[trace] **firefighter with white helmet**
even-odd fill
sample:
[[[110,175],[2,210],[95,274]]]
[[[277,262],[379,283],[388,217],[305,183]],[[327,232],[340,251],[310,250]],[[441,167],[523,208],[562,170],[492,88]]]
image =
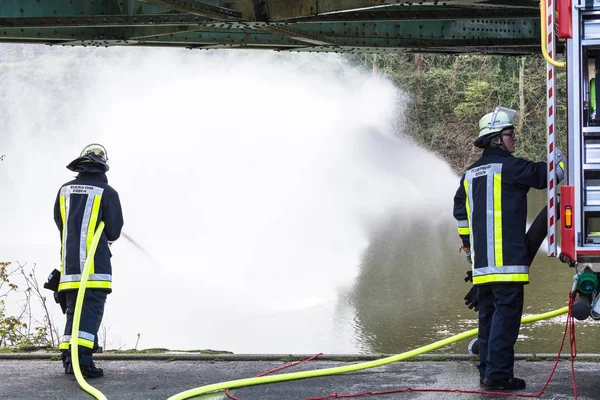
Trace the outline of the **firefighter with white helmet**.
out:
[[[62,185],[57,195],[54,207],[54,220],[60,232],[61,242],[60,280],[58,287],[58,295],[67,317],[63,339],[59,345],[65,373],[73,373],[69,343],[71,338],[75,304],[81,280],[81,273],[86,260],[92,239],[100,222],[104,221],[105,227],[97,247],[86,288],[77,340],[79,348],[79,361],[83,375],[90,378],[104,376],[103,370],[95,366],[91,356],[98,348],[98,330],[102,320],[106,298],[112,290],[112,270],[109,243],[119,238],[123,224],[122,210],[118,194],[109,184],[105,173],[109,170],[107,151],[102,145],[94,143],[85,147],[77,158],[67,165],[68,169],[78,173],[76,178]]]
[[[535,229],[535,241],[526,235],[527,209],[527,193],[531,188],[545,189],[547,185],[547,167],[545,162],[534,162],[512,156],[515,150],[517,118],[517,111],[497,106],[494,111],[483,116],[479,122],[479,134],[473,145],[483,149],[482,157],[466,169],[454,198],[454,213],[462,243],[461,250],[467,251],[467,258],[471,265],[469,277],[473,282],[475,299],[464,299],[478,303],[479,327],[478,340],[480,360],[478,367],[480,375],[480,384],[487,390],[517,390],[526,388],[525,380],[514,377],[514,345],[518,336],[523,309],[524,287],[529,281],[529,266],[545,235],[542,229]],[[545,218],[537,217],[536,227],[545,228]],[[563,172],[562,155],[559,150],[561,165],[557,174],[560,182]]]
[[[479,122],[479,135],[477,139],[473,144],[477,147],[482,148],[491,147],[493,139],[497,139],[495,144],[499,144],[501,148],[512,153],[514,152],[514,145],[512,151],[507,149],[502,132],[514,132],[515,126],[517,124],[516,111],[514,110],[503,107],[497,107],[494,111],[483,116]]]
[[[81,152],[79,158],[75,159],[71,164],[86,163],[96,163],[102,170],[103,168],[105,173],[109,170],[107,150],[102,145],[95,143],[86,146]],[[72,169],[68,165],[67,168]]]

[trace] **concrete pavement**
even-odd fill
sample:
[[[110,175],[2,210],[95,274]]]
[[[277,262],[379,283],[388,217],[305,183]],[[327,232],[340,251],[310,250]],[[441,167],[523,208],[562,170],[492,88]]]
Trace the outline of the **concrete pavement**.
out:
[[[207,355],[183,353],[137,354],[104,354],[95,355],[97,365],[105,369],[105,377],[86,380],[111,400],[164,400],[180,392],[204,385],[251,377],[289,363],[290,355],[239,355],[225,354]],[[469,356],[432,354],[357,372],[232,389],[231,393],[241,399],[279,400],[316,398],[325,396],[390,391],[406,388],[434,388],[480,390],[475,358]],[[73,375],[65,375],[56,353],[0,353],[0,399],[17,400],[43,399],[48,400],[94,399],[79,387]],[[552,355],[518,355],[514,374],[527,380],[527,390],[519,393],[538,393],[546,382],[554,364]],[[575,367],[579,399],[600,399],[600,355],[580,355]],[[567,357],[560,361],[554,377],[540,399],[574,399],[571,379],[571,364]],[[315,360],[286,369],[278,374],[334,367],[363,362],[383,357],[379,355],[370,356],[354,355],[324,355]],[[367,399],[499,399],[503,396],[454,393],[411,392],[360,397]],[[223,391],[195,398],[204,399],[227,399]],[[293,359],[304,359],[312,355],[294,355]]]

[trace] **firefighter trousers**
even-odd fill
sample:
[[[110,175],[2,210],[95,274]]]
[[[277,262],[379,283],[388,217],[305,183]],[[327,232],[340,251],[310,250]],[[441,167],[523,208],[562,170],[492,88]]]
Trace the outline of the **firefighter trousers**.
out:
[[[98,350],[98,332],[102,319],[106,300],[108,292],[104,290],[92,289],[86,289],[81,313],[78,340],[79,361],[81,366],[90,366],[92,362],[92,354]],[[78,291],[66,291],[66,304],[67,302],[66,323],[64,333],[64,338],[71,338],[76,300]],[[70,363],[70,346],[68,350],[62,350],[62,357],[63,363]]]
[[[523,309],[524,295],[524,283],[498,283],[496,284],[482,285],[478,287],[479,315],[479,327],[478,340],[480,361],[478,367],[481,378],[506,379],[513,377],[514,357],[514,345],[518,337]]]
[[[478,340],[480,360],[478,367],[481,379],[488,376],[499,379],[509,378],[513,377],[514,356],[514,345],[518,337],[524,301],[524,285],[520,283],[501,283],[478,286],[479,324]],[[530,265],[547,235],[547,207],[544,207],[537,216],[529,228],[526,235],[527,249]]]

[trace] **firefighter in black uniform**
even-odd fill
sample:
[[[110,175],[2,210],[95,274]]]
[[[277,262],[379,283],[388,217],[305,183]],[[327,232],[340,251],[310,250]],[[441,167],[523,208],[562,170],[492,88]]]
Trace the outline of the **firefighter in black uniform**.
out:
[[[87,283],[77,336],[80,366],[83,375],[90,378],[103,376],[103,370],[95,366],[91,355],[98,350],[98,330],[102,320],[106,298],[112,290],[112,273],[109,244],[119,238],[123,224],[123,219],[120,201],[117,193],[108,183],[105,173],[109,170],[107,153],[104,147],[98,144],[92,144],[85,147],[78,158],[72,161],[66,168],[79,174],[75,179],[64,184],[59,190],[54,207],[54,220],[60,232],[61,244],[60,282],[58,288],[58,295],[66,306],[66,324],[63,338],[59,346],[61,351],[65,373],[73,373],[69,345],[71,337],[75,305],[81,277],[93,236],[100,222],[104,221],[105,227],[97,247]]]
[[[480,374],[480,382],[486,390],[517,390],[526,388],[525,380],[514,377],[514,345],[518,336],[523,308],[524,286],[529,280],[529,268],[533,257],[529,254],[526,233],[527,205],[527,194],[530,188],[543,189],[547,186],[547,166],[545,162],[536,163],[511,156],[515,149],[515,111],[498,106],[493,112],[485,115],[479,122],[479,136],[474,145],[484,149],[481,158],[468,168],[460,183],[454,199],[454,212],[462,245],[472,263],[471,269],[473,284],[477,289],[479,313],[479,327],[478,340],[480,360],[478,367]],[[560,158],[561,167],[556,168],[559,181],[564,174],[564,164]]]

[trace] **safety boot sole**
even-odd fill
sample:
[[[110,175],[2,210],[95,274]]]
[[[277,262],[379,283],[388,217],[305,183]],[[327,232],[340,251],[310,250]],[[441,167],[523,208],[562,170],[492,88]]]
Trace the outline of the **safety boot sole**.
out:
[[[103,377],[104,375],[103,371],[101,368],[97,368],[81,367],[81,372],[84,377],[91,378]],[[72,365],[73,364],[69,364],[69,366],[65,368],[65,374],[68,374],[73,375],[74,373]]]
[[[525,380],[519,378],[501,379],[486,378],[484,381],[483,386],[486,390],[495,391],[502,391],[521,390],[526,389],[526,384]]]

